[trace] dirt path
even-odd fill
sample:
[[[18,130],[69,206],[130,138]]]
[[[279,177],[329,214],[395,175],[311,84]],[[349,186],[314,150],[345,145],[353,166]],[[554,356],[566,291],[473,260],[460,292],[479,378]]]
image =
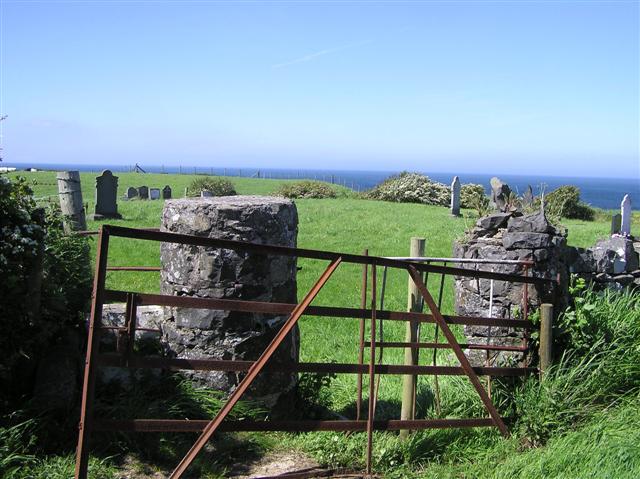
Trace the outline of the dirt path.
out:
[[[318,463],[298,451],[277,451],[279,452],[268,453],[258,460],[245,464],[240,464],[234,467],[228,477],[235,479],[247,479],[263,477],[274,476],[285,473],[305,470],[319,468]]]

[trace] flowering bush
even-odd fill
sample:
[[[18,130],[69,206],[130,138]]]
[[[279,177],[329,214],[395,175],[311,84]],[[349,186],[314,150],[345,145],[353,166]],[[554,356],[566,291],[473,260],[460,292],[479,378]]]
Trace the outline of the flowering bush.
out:
[[[489,199],[486,195],[485,190],[483,186],[479,184],[470,184],[463,184],[461,187],[461,196],[460,194],[461,206],[463,208],[475,208],[478,203],[485,203],[485,198],[488,205]]]
[[[419,203],[433,205],[448,206],[450,203],[450,188],[444,184],[433,181],[426,176],[418,173],[403,172],[398,175],[391,176],[365,194],[366,197],[372,199],[396,202]]]
[[[208,176],[204,176],[193,179],[187,188],[187,196],[200,196],[202,191],[209,191],[214,196],[232,196],[237,194],[233,184],[228,179]]]
[[[289,198],[336,198],[336,192],[331,186],[326,183],[318,181],[309,181],[305,180],[296,182],[283,184],[276,192],[277,195]]]

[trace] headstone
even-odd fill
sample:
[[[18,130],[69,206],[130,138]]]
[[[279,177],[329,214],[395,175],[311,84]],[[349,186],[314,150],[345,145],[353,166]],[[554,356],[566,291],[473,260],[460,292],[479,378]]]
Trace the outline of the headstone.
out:
[[[158,188],[150,188],[150,199],[152,200],[156,200],[160,199],[160,189]]]
[[[623,199],[621,203],[621,221],[620,234],[626,236],[631,236],[631,202],[630,198],[628,194],[626,194]]]
[[[165,199],[171,199],[172,197],[172,191],[170,186],[168,185],[166,185],[162,190],[162,198]]]
[[[612,214],[611,231],[611,235],[613,235],[620,234],[621,228],[621,221],[622,217],[621,214],[614,214],[613,216]]]
[[[526,208],[530,208],[533,206],[534,202],[534,198],[533,191],[531,185],[528,185],[528,186],[523,196],[523,206]]]
[[[202,198],[206,198],[213,197],[214,196],[212,192],[206,190],[202,190],[201,192],[201,196]]]
[[[509,199],[511,192],[510,188],[507,184],[502,182],[499,178],[495,177],[490,179],[491,189],[492,187],[491,199],[496,208],[497,209],[502,212],[506,212]]]
[[[121,216],[117,210],[117,195],[118,177],[114,176],[110,170],[104,170],[100,176],[96,177],[96,197],[95,214],[91,216],[95,219],[116,218],[121,218]]]
[[[297,303],[296,258],[209,247],[197,247],[173,243],[161,243],[161,293],[168,295],[183,295],[192,297],[254,300],[278,303]],[[297,239],[298,217],[295,204],[289,199],[261,196],[235,196],[225,197],[173,199],[164,202],[161,231],[195,235],[200,237],[238,240],[259,243],[295,247]],[[162,324],[163,339],[167,353],[178,358],[237,359],[252,361],[257,359],[287,319],[288,314],[261,314],[230,311],[167,307]],[[296,386],[297,373],[273,371],[259,375],[247,392],[250,397],[271,404]],[[210,387],[228,392],[236,388],[242,377],[235,372],[196,371],[183,374]],[[297,326],[281,344],[270,361],[281,364],[293,365],[298,362],[299,334]]]
[[[141,186],[139,187],[138,188],[138,194],[141,200],[142,199],[148,199],[149,197],[149,190],[147,186]]]
[[[134,198],[138,196],[138,191],[137,189],[133,187],[128,187],[126,193],[126,197],[127,199],[131,199]]]
[[[450,209],[451,215],[456,216],[460,216],[460,194],[461,186],[460,181],[458,176],[455,176],[451,185],[451,202]]]

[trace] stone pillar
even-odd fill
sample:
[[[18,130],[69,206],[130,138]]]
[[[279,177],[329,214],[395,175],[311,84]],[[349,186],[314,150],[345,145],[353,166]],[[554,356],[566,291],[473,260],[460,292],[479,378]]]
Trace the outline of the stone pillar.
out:
[[[458,176],[455,176],[452,182],[451,187],[451,202],[450,209],[451,215],[456,216],[460,216],[460,194],[461,186],[460,181]]]
[[[624,236],[631,236],[631,201],[628,194],[624,196],[624,197],[621,203],[621,221],[620,234]]]
[[[535,260],[533,276],[554,279],[560,274],[562,285],[556,296],[553,288],[543,289],[529,284],[528,299],[529,311],[544,302],[553,302],[558,306],[557,311],[563,311],[568,278],[568,271],[564,259],[566,237],[547,221],[543,213],[524,215],[520,213],[496,213],[480,219],[473,230],[467,233],[466,241],[454,244],[454,257],[486,259]],[[492,286],[490,280],[458,277],[455,282],[455,306],[457,314],[468,316],[486,316],[521,319],[523,311],[523,284],[494,281]],[[465,326],[464,330],[468,343],[474,344],[521,345],[523,330],[500,327]],[[527,358],[520,353],[506,352],[491,352],[490,365],[506,365],[526,362]],[[510,274],[523,274],[522,266],[515,264],[477,264],[478,270]],[[484,365],[486,358],[485,351],[468,350],[467,354],[473,365]],[[468,263],[460,266],[466,268],[474,268]],[[490,293],[493,288],[493,300]]]
[[[297,303],[296,278],[296,259],[292,257],[273,256],[222,249],[163,243],[161,247],[161,290],[163,294],[287,303]],[[172,199],[165,202],[161,230],[208,237],[296,247],[298,217],[295,205],[291,200],[282,198],[251,196]],[[162,329],[164,342],[169,354],[181,358],[197,358],[254,360],[259,357],[288,316],[178,308],[166,308]],[[275,404],[281,395],[293,389],[298,375],[290,373],[262,373],[248,391],[248,397],[260,400],[269,405]],[[210,387],[229,392],[235,388],[243,376],[234,372],[190,372],[190,376]],[[281,345],[271,361],[283,363],[297,363],[299,350],[299,333],[297,327]]]

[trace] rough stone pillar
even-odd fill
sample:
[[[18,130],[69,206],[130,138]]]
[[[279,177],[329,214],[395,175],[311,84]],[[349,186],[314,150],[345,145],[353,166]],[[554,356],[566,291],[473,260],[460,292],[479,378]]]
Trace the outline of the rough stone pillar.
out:
[[[161,294],[288,303],[297,303],[296,278],[296,259],[292,257],[273,256],[222,249],[163,243],[161,247]],[[251,196],[173,199],[165,201],[161,230],[208,237],[296,247],[298,217],[295,205],[291,200],[282,198]],[[162,328],[164,341],[169,354],[181,358],[256,360],[288,317],[286,316],[179,308],[166,308]],[[296,373],[262,373],[249,390],[248,396],[271,405],[275,404],[281,395],[291,390],[296,384]],[[201,371],[189,375],[210,387],[230,392],[237,386],[243,375],[234,373]],[[299,344],[299,331],[294,329],[277,351],[271,361],[285,363],[298,362]]]
[[[555,280],[559,273],[562,286],[547,288],[529,285],[528,296],[529,311],[543,302],[554,302],[557,311],[563,310],[566,303],[566,290],[568,271],[565,260],[566,237],[548,222],[543,213],[524,215],[517,213],[496,213],[480,219],[473,230],[467,233],[465,240],[454,244],[454,257],[486,259],[525,260],[535,261],[532,275]],[[523,284],[493,281],[493,292],[492,311],[489,311],[491,280],[457,277],[455,284],[455,305],[457,314],[462,315],[521,319],[523,312]],[[465,336],[470,344],[492,344],[516,346],[522,344],[523,330],[501,327],[465,326]],[[491,352],[489,360],[490,365],[505,365],[526,362],[526,356],[519,353],[507,352]],[[515,264],[477,264],[478,270],[510,274],[523,274],[522,266]],[[486,360],[486,351],[470,350],[466,352],[474,365],[483,365]],[[466,264],[459,267],[473,268]]]

